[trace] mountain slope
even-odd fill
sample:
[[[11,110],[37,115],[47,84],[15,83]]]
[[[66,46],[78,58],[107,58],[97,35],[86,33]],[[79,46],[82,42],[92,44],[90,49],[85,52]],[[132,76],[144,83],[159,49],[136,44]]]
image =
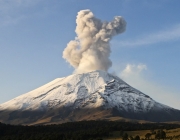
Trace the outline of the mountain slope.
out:
[[[160,122],[165,121],[180,121],[180,111],[159,103],[155,101],[150,97],[135,89],[123,81],[119,78],[108,73],[103,71],[95,71],[88,73],[71,75],[67,77],[55,79],[55,80],[39,88],[15,98],[5,103],[0,105],[0,121],[8,123],[19,124],[37,124],[41,123],[45,124],[50,123],[60,123],[69,121],[73,121],[95,119],[107,119],[111,117],[117,116],[132,119],[152,121]]]

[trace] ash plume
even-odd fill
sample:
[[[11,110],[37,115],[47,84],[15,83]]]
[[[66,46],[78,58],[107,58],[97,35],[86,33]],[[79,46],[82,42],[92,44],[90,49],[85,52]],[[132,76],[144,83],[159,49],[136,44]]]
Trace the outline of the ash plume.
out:
[[[77,35],[76,39],[69,42],[63,52],[63,58],[71,64],[75,69],[75,73],[81,73],[88,72],[96,70],[101,70],[106,71],[111,67],[112,63],[110,59],[109,58],[111,52],[110,45],[109,43],[112,38],[112,37],[125,31],[126,27],[126,21],[122,18],[124,17],[118,16],[114,17],[114,20],[110,22],[103,22],[99,19],[96,18],[90,10],[83,10],[79,11],[76,20],[76,22],[77,26],[75,31]]]

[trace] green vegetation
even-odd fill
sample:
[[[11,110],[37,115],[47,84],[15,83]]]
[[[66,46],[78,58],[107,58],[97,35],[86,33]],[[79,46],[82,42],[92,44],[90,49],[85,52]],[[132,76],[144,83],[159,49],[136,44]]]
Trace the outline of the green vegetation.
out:
[[[152,135],[157,139],[172,138],[176,138],[169,135],[172,130],[176,130],[178,135],[180,126],[180,125],[176,124],[172,124],[154,123],[144,124],[128,122],[123,122],[101,121],[82,121],[80,122],[72,122],[56,125],[50,125],[42,126],[44,125],[32,126],[12,125],[0,123],[0,140],[100,140],[104,139],[103,140],[107,139],[108,140],[113,139],[130,140],[151,139],[153,138]]]

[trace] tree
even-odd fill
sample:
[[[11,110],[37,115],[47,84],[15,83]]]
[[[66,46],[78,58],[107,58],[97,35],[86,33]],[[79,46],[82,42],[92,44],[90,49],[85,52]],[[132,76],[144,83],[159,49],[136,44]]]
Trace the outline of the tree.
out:
[[[133,136],[130,136],[130,140],[134,140]]]
[[[156,139],[163,139],[164,140],[166,137],[166,132],[162,130],[158,130],[155,136]]]
[[[162,130],[161,133],[161,138],[164,140],[166,137],[166,132]]]
[[[121,138],[122,137],[124,133],[122,129],[119,134],[120,134]]]
[[[136,140],[140,140],[140,137],[138,135],[133,139]]]
[[[150,132],[149,134],[148,132],[145,136],[145,138],[149,140],[151,136]]]
[[[128,134],[126,133],[124,133],[122,138],[124,139],[122,140],[128,140]]]

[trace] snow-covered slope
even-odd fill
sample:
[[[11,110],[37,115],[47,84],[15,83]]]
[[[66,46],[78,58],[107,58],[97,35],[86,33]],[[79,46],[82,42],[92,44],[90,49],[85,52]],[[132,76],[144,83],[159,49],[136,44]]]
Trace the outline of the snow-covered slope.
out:
[[[115,114],[126,114],[131,114],[123,116],[124,117],[133,118],[129,116],[134,113],[137,114],[145,114],[157,112],[162,112],[166,114],[171,114],[172,111],[179,112],[179,111],[165,105],[158,103],[148,96],[130,86],[119,78],[108,73],[103,71],[96,71],[88,73],[71,75],[67,77],[61,78],[56,79],[49,83],[39,88],[27,93],[13,99],[7,102],[0,105],[0,120],[3,121],[3,117],[9,115],[11,119],[13,111],[23,112],[27,111],[34,112],[32,111],[41,112],[46,112],[62,108],[70,109],[72,111],[79,109],[89,109],[87,110],[99,108],[106,110],[109,109],[117,110]],[[8,112],[5,116],[2,112]],[[145,118],[140,117],[141,120]],[[12,117],[14,119],[18,119],[16,118]],[[137,119],[139,117],[134,117]],[[180,112],[179,115],[180,118]]]

